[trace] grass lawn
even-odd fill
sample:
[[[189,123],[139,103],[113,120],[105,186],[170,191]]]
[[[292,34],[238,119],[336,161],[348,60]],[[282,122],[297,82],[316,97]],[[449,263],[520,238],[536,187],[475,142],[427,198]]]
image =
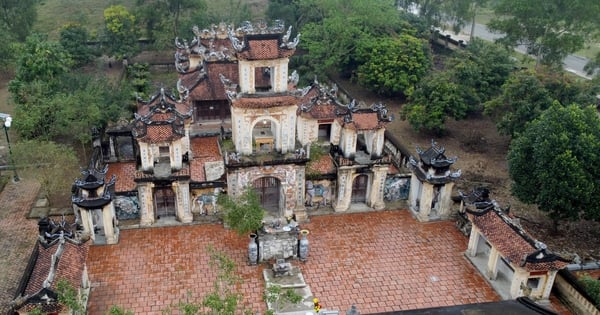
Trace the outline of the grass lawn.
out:
[[[58,39],[60,28],[65,24],[69,22],[77,22],[85,26],[92,35],[94,35],[103,28],[104,20],[103,13],[104,9],[112,5],[120,4],[125,6],[129,9],[133,8],[136,0],[43,0],[39,3],[37,20],[34,26],[34,30],[41,33],[46,33],[52,39]]]

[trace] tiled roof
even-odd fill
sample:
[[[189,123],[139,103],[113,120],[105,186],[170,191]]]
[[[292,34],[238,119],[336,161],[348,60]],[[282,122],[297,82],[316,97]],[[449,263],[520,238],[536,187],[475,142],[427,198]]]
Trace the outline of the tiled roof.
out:
[[[254,60],[264,60],[282,58],[290,57],[295,53],[295,49],[280,48],[279,41],[277,38],[252,39],[249,38],[247,41],[247,49],[237,54],[239,59]]]
[[[311,108],[307,113],[299,109],[298,112],[302,117],[317,119],[333,119],[338,117],[335,110],[339,108],[337,105],[326,104],[321,105],[316,105]]]
[[[184,132],[183,128],[184,124],[191,122],[192,111],[189,99],[183,100],[176,100],[173,95],[167,94],[162,88],[159,93],[153,96],[147,101],[142,101],[138,100],[138,107],[137,114],[133,130],[133,134],[140,142],[154,143],[174,140],[183,137]]]
[[[218,139],[217,135],[212,137],[201,137],[191,138],[191,145],[194,158],[190,162],[190,176],[192,181],[197,182],[202,182],[206,181],[206,176],[204,166],[205,162],[223,161],[218,144]]]
[[[153,143],[166,142],[175,140],[184,136],[175,134],[171,125],[150,125],[146,127],[146,135],[138,139],[138,140],[142,142]]]
[[[520,266],[529,271],[536,271],[559,270],[566,266],[568,263],[560,259],[545,259],[549,261],[531,262],[526,262],[523,266],[524,258],[539,250],[526,239],[533,239],[527,232],[516,226],[506,222],[501,216],[502,215],[509,219],[505,214],[501,214],[498,210],[492,209],[479,216],[468,212],[468,217],[487,239],[501,254],[505,258],[515,265]]]
[[[35,294],[43,288],[44,281],[47,279],[50,272],[54,271],[54,276],[50,285],[51,289],[56,289],[56,284],[62,279],[68,281],[74,288],[78,288],[81,284],[83,272],[89,248],[89,242],[78,244],[64,239],[64,243],[59,240],[55,240],[50,246],[46,247],[42,245],[38,246],[38,256],[25,291],[26,296]],[[59,253],[54,266],[51,265],[53,261],[52,256]],[[58,250],[62,247],[62,254]]]
[[[317,160],[311,160],[307,165],[307,173],[318,174],[324,175],[325,174],[336,174],[336,168],[332,159],[329,154],[324,154]]]
[[[115,192],[124,192],[135,191],[137,186],[134,179],[136,172],[136,162],[119,162],[115,163],[109,163],[109,165],[106,177],[111,179],[112,175],[116,175]]]
[[[227,98],[224,86],[220,79],[219,75],[221,74],[236,84],[238,80],[238,66],[237,62],[206,62],[204,66],[206,73],[206,78],[198,78],[198,75],[194,78],[190,77],[190,75],[182,75],[182,77],[190,83],[184,84],[190,91],[190,98],[193,100],[226,100]],[[196,82],[193,81],[195,78]],[[194,84],[189,84],[193,82]]]
[[[297,98],[291,95],[282,95],[284,96],[260,97],[243,97],[236,99],[232,101],[232,106],[239,108],[268,108],[282,106],[296,106],[297,102]]]
[[[340,122],[346,127],[349,127],[356,130],[371,130],[383,128],[388,122],[378,120],[378,114],[375,112],[353,112],[352,115],[352,121],[348,123],[344,123],[342,118]]]

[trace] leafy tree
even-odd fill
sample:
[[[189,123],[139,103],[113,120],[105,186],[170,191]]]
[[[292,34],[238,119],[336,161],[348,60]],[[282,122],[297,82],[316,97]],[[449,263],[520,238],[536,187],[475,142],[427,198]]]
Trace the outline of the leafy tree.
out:
[[[298,4],[300,9],[299,16],[300,32],[302,36],[299,46],[309,52],[303,58],[304,63],[308,68],[308,72],[323,74],[329,71],[338,71],[348,77],[358,66],[355,59],[356,50],[359,42],[398,33],[414,34],[414,29],[402,29],[408,26],[400,22],[398,13],[394,6],[392,1],[342,0],[317,1],[313,0],[301,0]],[[304,24],[305,19],[310,21]]]
[[[483,107],[483,103],[496,96],[501,92],[501,88],[512,72],[514,68],[514,62],[511,60],[509,52],[501,46],[478,39],[475,39],[469,43],[466,49],[457,51],[448,63],[447,68],[451,77],[455,83],[461,86],[462,96],[469,107],[469,111],[480,112]]]
[[[398,0],[396,5],[406,10],[413,9],[417,9],[419,16],[423,18],[429,26],[433,26],[445,28],[449,24],[455,33],[458,33],[467,23],[471,23],[471,28],[473,29],[478,8],[483,6],[489,1],[485,0],[455,0],[451,1],[435,0]],[[472,36],[473,31],[470,32]]]
[[[38,34],[32,34],[18,50],[19,58],[17,64],[15,79],[10,82],[9,86],[9,90],[14,96],[19,97],[19,88],[24,84],[37,80],[49,83],[56,82],[57,77],[68,71],[73,62],[67,51],[61,45],[56,42],[48,40],[46,35]]]
[[[577,105],[562,106],[555,101],[552,106],[541,114],[539,118],[530,123],[523,133],[511,143],[508,155],[509,174],[513,181],[512,190],[515,196],[524,202],[537,204],[540,210],[548,212],[556,231],[559,220],[568,219],[576,220],[581,218],[600,219],[600,185],[597,179],[600,175],[600,170],[596,167],[600,161],[600,121],[595,108],[591,106],[582,108]]]
[[[388,38],[376,40],[364,40],[360,42],[357,48],[356,58],[359,65],[357,70],[358,82],[377,93],[384,95],[391,95],[402,93],[405,95],[411,95],[415,86],[428,71],[430,64],[430,60],[428,48],[425,42],[410,35],[401,35],[396,38]]]
[[[407,120],[415,130],[420,130],[432,132],[440,136],[445,130],[444,123],[448,117],[459,119],[466,117],[468,107],[461,95],[460,86],[452,81],[447,71],[439,74],[431,75],[423,79],[415,91],[410,98],[410,102],[403,107],[401,111],[401,118]]]
[[[171,47],[174,38],[182,34],[191,30],[189,23],[198,23],[207,19],[205,18],[197,19],[197,12],[204,14],[207,8],[206,2],[202,0],[137,0],[137,8],[136,15],[139,19],[139,21],[144,27],[148,38],[155,41],[154,45],[158,48],[164,48]]]
[[[55,206],[68,206],[70,203],[70,192],[73,181],[79,174],[79,166],[77,158],[72,148],[68,146],[48,141],[30,140],[24,140],[16,143],[13,148],[13,156],[16,157],[16,166],[20,171],[22,177],[36,179],[44,190],[45,197]]]
[[[298,19],[299,21],[299,9],[296,0],[271,0],[268,5],[266,14],[270,20],[274,20],[279,19],[292,26],[295,31],[299,31]]]
[[[594,39],[600,34],[600,21],[598,17],[600,13],[600,2],[593,0],[564,1],[560,0],[499,0],[494,7],[495,16],[488,25],[491,30],[504,33],[506,35],[497,41],[514,48],[518,45],[526,45],[528,53],[536,56],[536,63],[561,67],[562,61],[567,55],[583,48],[585,43]]]
[[[219,195],[218,203],[224,210],[223,218],[225,223],[241,235],[258,230],[262,225],[262,221],[265,211],[262,207],[257,192],[251,188],[246,188],[239,197],[234,197],[224,194]]]
[[[217,24],[221,22],[226,21],[235,25],[239,25],[242,21],[248,21],[252,20],[252,13],[248,4],[247,1],[237,0],[227,0],[223,1],[218,1],[213,3],[207,11],[207,19],[209,24]]]
[[[528,122],[532,121],[551,105],[553,99],[548,91],[534,73],[529,71],[520,71],[511,76],[503,86],[503,93],[485,104],[485,113],[491,116],[496,123],[498,131],[502,134],[514,137],[525,129]]]
[[[527,71],[515,72],[506,82],[502,89],[502,93],[485,104],[485,113],[491,116],[495,121],[499,132],[506,135],[514,136],[525,129],[527,123],[538,117],[555,100],[564,105],[574,103],[586,105],[595,104],[599,88],[599,82],[576,80],[562,72],[556,72],[549,69],[541,68],[537,72]]]
[[[94,59],[96,55],[94,49],[88,45],[89,34],[86,28],[76,23],[70,23],[63,26],[60,32],[60,43],[64,49],[68,52],[76,65],[79,66],[85,65]]]
[[[127,8],[121,5],[113,5],[104,10],[104,18],[105,22],[104,39],[103,43],[105,47],[107,55],[112,56],[119,60],[136,54],[139,50],[139,46],[137,41],[138,37],[136,29],[136,19],[134,15],[128,12]]]
[[[10,37],[22,42],[28,36],[37,17],[36,5],[38,1],[34,0],[0,0],[0,33],[10,34]]]

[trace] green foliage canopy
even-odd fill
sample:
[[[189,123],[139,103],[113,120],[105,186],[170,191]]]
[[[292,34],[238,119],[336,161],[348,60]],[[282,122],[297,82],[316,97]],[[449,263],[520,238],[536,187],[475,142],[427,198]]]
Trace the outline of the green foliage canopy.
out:
[[[103,44],[107,55],[112,56],[120,60],[135,55],[139,50],[137,29],[135,16],[128,11],[127,8],[122,5],[113,5],[104,10],[105,27]]]
[[[524,202],[537,204],[540,210],[547,212],[556,225],[561,219],[600,219],[600,184],[597,180],[600,176],[600,170],[597,166],[600,161],[600,120],[595,108],[591,106],[582,108],[577,105],[561,106],[558,102],[554,102],[551,107],[542,113],[539,118],[530,123],[522,134],[512,141],[508,155],[509,174],[513,182],[512,190],[515,196]]]
[[[467,113],[468,107],[461,95],[459,85],[453,82],[449,76],[449,72],[429,75],[423,79],[411,97],[410,102],[402,107],[401,114],[401,118],[408,120],[412,127],[416,130],[420,130],[432,132],[440,136],[445,130],[444,121],[449,117],[457,119],[464,118]]]
[[[93,60],[96,56],[95,51],[88,44],[89,34],[86,28],[79,24],[75,23],[68,23],[61,28],[60,35],[60,43],[65,50],[65,51],[69,53],[76,66],[82,66]]]
[[[508,46],[526,45],[528,52],[536,56],[538,63],[560,67],[562,66],[562,61],[567,55],[583,48],[585,43],[597,39],[600,34],[600,3],[596,0],[577,0],[573,1],[551,0],[499,0],[494,7],[495,16],[487,26],[492,30],[506,34],[498,41]]]
[[[402,93],[405,95],[411,95],[415,86],[428,71],[431,63],[427,44],[423,41],[410,35],[401,35],[396,38],[387,38],[376,40],[370,39],[366,39],[358,43],[356,55],[357,62],[360,64],[357,70],[358,82],[379,94],[384,95],[391,95]]]
[[[249,187],[244,190],[240,196],[231,196],[227,194],[223,194],[219,195],[218,203],[224,210],[224,222],[240,235],[244,235],[257,230],[262,227],[262,221],[265,211],[261,206],[258,194],[254,189]]]

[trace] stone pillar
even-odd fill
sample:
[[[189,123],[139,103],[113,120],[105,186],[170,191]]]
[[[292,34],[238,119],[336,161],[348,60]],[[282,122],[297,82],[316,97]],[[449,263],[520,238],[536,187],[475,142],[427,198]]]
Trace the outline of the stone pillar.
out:
[[[489,257],[488,256],[487,269],[486,271],[488,279],[492,280],[496,280],[497,274],[498,271],[497,266],[499,259],[499,253],[497,249],[493,246],[492,246]]]
[[[304,222],[308,221],[308,216],[305,205],[305,166],[297,166],[296,169],[296,203],[294,211],[295,217],[298,222]]]
[[[384,193],[383,193],[388,166],[386,165],[379,166],[373,166],[373,172],[371,188],[369,200],[369,206],[377,210],[381,210],[385,208]]]
[[[420,197],[419,212],[417,215],[417,219],[422,222],[429,222],[429,215],[431,211],[431,208],[434,195],[433,191],[434,187],[431,183],[424,182],[422,187]]]
[[[549,299],[550,294],[555,280],[556,275],[558,271],[556,270],[549,270],[546,275],[541,278],[546,281],[544,281],[540,297],[538,298],[546,300]]]
[[[409,206],[412,211],[418,211],[418,208],[417,201],[419,198],[419,192],[421,188],[422,183],[421,182],[414,173],[411,176],[411,180],[409,194]]]
[[[340,212],[348,210],[351,202],[352,184],[353,179],[354,169],[346,168],[339,168],[338,171],[337,181],[338,183],[338,190],[336,203],[334,207],[335,212]]]
[[[440,193],[439,200],[438,213],[441,219],[447,219],[452,215],[451,210],[453,202],[451,198],[452,190],[455,182],[446,182],[440,189]]]
[[[189,200],[190,199],[189,192],[189,184],[186,180],[172,183],[172,187],[175,191],[176,199],[176,212],[177,218],[180,222],[185,223],[189,223],[193,221],[193,216],[191,212]]]
[[[114,224],[115,220],[114,215],[114,206],[112,201],[103,207],[102,212],[102,217],[105,235],[107,244],[114,244],[118,243],[118,235],[115,228]]]
[[[149,226],[155,223],[154,207],[152,189],[152,183],[138,183],[138,194],[140,206],[140,226]]]
[[[474,225],[472,225],[472,226],[469,239],[468,246],[466,253],[471,257],[475,257],[477,253],[477,249],[480,236],[479,229]]]
[[[511,284],[509,293],[511,299],[516,299],[517,297],[524,296],[523,291],[523,287],[526,287],[529,273],[522,268],[514,268],[515,271],[511,280]]]
[[[109,157],[110,161],[116,161],[117,159],[116,151],[115,150],[114,137],[110,135],[109,140],[110,158]]]
[[[86,209],[80,209],[81,220],[83,228],[85,233],[89,235],[93,243],[95,240],[95,236],[92,217],[90,212]]]

